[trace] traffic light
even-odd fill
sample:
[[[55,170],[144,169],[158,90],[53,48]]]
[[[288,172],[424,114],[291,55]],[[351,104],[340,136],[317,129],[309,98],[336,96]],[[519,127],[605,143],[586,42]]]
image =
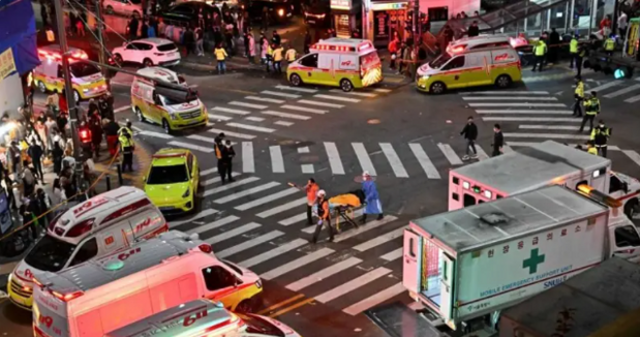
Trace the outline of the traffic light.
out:
[[[87,127],[81,127],[78,129],[78,133],[80,142],[84,144],[91,143],[91,138],[92,138],[90,129]]]

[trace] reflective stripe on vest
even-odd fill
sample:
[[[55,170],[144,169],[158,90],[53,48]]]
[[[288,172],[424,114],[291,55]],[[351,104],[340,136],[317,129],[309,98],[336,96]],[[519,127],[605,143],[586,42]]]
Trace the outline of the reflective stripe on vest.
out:
[[[570,41],[570,53],[572,53],[574,54],[578,52],[578,42],[575,38]]]
[[[605,40],[604,46],[606,51],[613,51],[615,48],[615,41],[611,38],[607,38],[609,39]]]

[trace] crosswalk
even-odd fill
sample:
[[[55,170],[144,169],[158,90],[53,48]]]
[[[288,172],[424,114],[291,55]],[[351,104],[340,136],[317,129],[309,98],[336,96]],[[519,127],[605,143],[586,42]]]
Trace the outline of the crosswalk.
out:
[[[341,223],[341,232],[336,235],[333,243],[323,243],[327,236],[326,229],[321,234],[319,244],[313,246],[309,243],[316,226],[306,226],[306,197],[298,190],[274,181],[266,181],[250,174],[236,173],[236,182],[224,185],[215,179],[216,168],[201,170],[201,179],[204,191],[201,195],[213,201],[214,206],[221,203],[228,209],[242,211],[235,214],[207,208],[189,218],[171,222],[170,227],[190,234],[197,233],[201,239],[212,245],[216,255],[250,269],[260,275],[262,279],[272,281],[292,291],[299,292],[319,302],[343,311],[349,315],[356,315],[388,300],[395,298],[409,302],[401,283],[402,269],[402,234],[407,222],[389,214],[380,220],[372,220],[356,229]],[[354,212],[357,219],[363,214],[361,210]]]
[[[594,86],[588,83],[587,91],[596,91],[601,99],[617,99],[615,100],[631,104],[640,101],[640,77],[637,77],[632,80],[614,80],[598,85]]]

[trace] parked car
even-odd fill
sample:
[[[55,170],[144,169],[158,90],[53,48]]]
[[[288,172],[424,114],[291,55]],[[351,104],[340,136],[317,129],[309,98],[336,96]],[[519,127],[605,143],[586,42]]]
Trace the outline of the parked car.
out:
[[[142,7],[140,0],[103,0],[102,5],[107,14],[119,14],[129,16],[133,15],[137,18],[140,18],[143,12]]]
[[[331,20],[331,15],[330,0],[309,0],[302,3],[303,15],[305,22],[308,26],[319,27],[329,27]]]
[[[162,38],[146,38],[123,43],[121,47],[115,47],[112,53],[117,63],[127,62],[141,64],[147,67],[156,65],[167,66],[177,65],[181,59],[180,53],[176,45],[170,40]]]
[[[278,23],[288,21],[293,15],[295,8],[293,1],[289,0],[246,0],[245,2],[250,18],[260,21],[263,19],[263,8],[266,8],[269,14],[269,23]]]
[[[203,1],[189,1],[187,2],[180,3],[170,7],[166,10],[160,12],[159,17],[167,24],[180,25],[188,23],[191,24],[195,24],[198,19],[198,14],[201,7],[204,13],[212,16],[214,11],[217,11],[220,15],[220,10],[216,7],[210,5]]]

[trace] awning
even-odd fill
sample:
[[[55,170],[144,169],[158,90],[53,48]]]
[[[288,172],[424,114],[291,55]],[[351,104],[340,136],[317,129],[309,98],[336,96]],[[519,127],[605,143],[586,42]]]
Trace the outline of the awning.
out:
[[[5,69],[10,69],[11,65],[6,62],[10,62],[9,55],[12,54],[16,70],[2,75],[7,76],[16,71],[21,75],[27,73],[36,67],[40,62],[37,54],[36,31],[34,13],[30,0],[0,0],[0,20],[2,28],[0,31],[0,52],[3,56],[0,60],[0,70]],[[6,51],[11,48],[11,53]]]

